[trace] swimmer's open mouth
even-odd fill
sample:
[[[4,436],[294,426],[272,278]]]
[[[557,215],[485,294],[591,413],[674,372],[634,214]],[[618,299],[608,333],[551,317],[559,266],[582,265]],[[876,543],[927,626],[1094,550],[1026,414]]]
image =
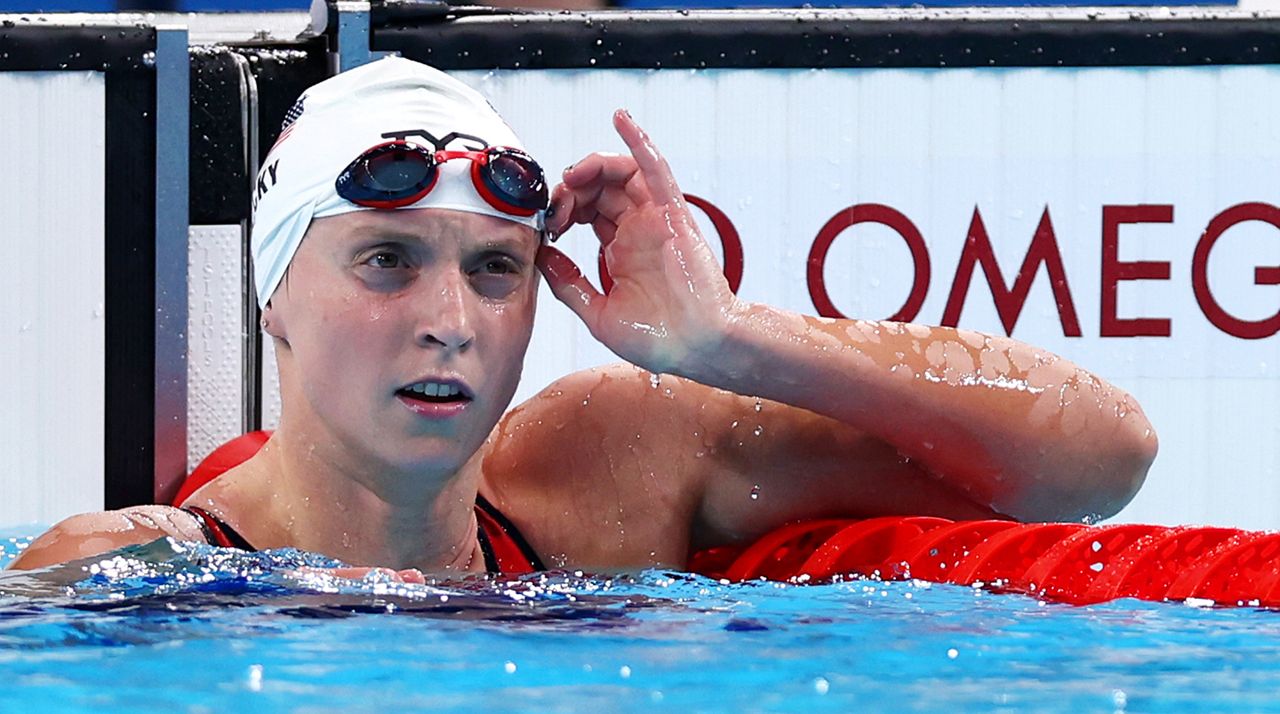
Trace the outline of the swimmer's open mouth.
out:
[[[413,384],[397,390],[396,394],[405,398],[434,403],[451,403],[468,401],[472,398],[464,386],[454,382],[444,382],[424,381]]]

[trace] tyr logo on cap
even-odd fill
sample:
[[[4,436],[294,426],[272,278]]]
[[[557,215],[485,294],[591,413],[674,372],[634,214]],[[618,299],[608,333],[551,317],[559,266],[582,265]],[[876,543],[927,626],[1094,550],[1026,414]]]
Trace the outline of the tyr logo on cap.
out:
[[[466,150],[481,150],[490,147],[489,143],[479,137],[459,132],[451,132],[440,139],[424,129],[412,129],[382,133],[381,137],[385,139],[391,139],[399,141],[405,141],[410,137],[416,137],[424,139],[431,143],[434,149],[438,151],[445,150],[451,142],[461,140],[467,140],[478,143],[478,146],[465,146]]]

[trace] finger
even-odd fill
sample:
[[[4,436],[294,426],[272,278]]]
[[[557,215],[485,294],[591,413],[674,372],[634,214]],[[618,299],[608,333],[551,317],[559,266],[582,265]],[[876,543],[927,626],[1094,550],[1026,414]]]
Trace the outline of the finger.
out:
[[[549,208],[546,219],[546,229],[556,236],[561,235],[572,226],[572,217],[576,201],[574,193],[562,183],[553,190]]]
[[[400,582],[412,584],[425,584],[426,580],[424,574],[417,569],[411,568],[397,571]]]
[[[608,153],[595,153],[588,156],[581,161],[565,170],[562,179],[565,183],[575,188],[584,186],[597,181],[608,183],[624,183],[640,170],[633,156]]]
[[[393,569],[358,566],[356,567],[345,567],[316,569],[304,568],[303,572],[316,572],[339,578],[357,580],[373,577],[386,577],[398,582],[398,577]]]
[[[381,567],[368,568],[368,572],[363,575],[361,579],[379,580],[384,578],[394,582],[402,582],[400,575],[396,571],[389,568]]]
[[[597,203],[598,193],[594,192],[590,192],[584,193],[574,192],[574,206],[572,211],[569,216],[570,222],[576,224],[590,224],[598,215],[598,210]]]
[[[636,205],[631,196],[622,187],[611,187],[605,189],[595,201],[596,212],[598,217],[604,217],[614,224],[621,223],[620,219],[629,212],[635,209]]]
[[[555,296],[575,313],[591,329],[595,322],[604,297],[585,277],[573,261],[557,249],[544,245],[539,250],[537,256],[537,265],[547,280],[549,286]]]
[[[678,206],[683,204],[683,196],[667,162],[647,134],[640,128],[626,111],[619,109],[614,113],[614,126],[633,156],[645,180],[646,185],[655,203]]]
[[[564,213],[556,217],[562,219],[566,230],[574,223],[588,223],[594,218],[596,211],[595,204],[604,185],[599,183],[590,184],[583,187],[572,187],[563,183],[555,189],[564,202]]]
[[[616,223],[602,216],[598,216],[591,224],[596,235],[602,247],[608,246],[616,238],[617,228]]]
[[[597,218],[602,217],[616,224],[621,222],[624,216],[637,209],[637,205],[630,194],[621,186],[609,186],[597,192],[593,188],[584,193],[572,190],[572,209],[567,218],[562,218],[558,213],[555,217],[556,221],[564,221],[566,230],[572,223],[594,223]]]

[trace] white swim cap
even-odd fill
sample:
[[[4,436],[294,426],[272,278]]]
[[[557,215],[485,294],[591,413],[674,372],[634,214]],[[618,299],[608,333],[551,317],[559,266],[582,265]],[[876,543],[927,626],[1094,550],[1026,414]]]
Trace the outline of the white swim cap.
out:
[[[259,306],[265,306],[284,275],[312,219],[368,209],[338,196],[334,185],[339,174],[364,151],[394,139],[403,139],[429,147],[453,134],[464,134],[435,149],[474,150],[488,145],[524,149],[516,135],[481,94],[434,68],[397,57],[389,57],[339,74],[307,89],[287,115],[280,137],[264,161],[255,186],[251,248]],[[495,209],[480,196],[470,178],[470,161],[457,160],[439,164],[440,178],[424,199],[403,208],[445,208],[500,217],[541,231],[544,218],[542,210],[526,218]]]

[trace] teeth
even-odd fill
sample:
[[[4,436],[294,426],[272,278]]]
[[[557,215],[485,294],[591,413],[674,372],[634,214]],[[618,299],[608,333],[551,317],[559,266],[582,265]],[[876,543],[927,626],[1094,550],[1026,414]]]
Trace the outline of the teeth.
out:
[[[412,384],[407,390],[433,397],[452,397],[460,394],[460,389],[455,385],[428,382]]]

